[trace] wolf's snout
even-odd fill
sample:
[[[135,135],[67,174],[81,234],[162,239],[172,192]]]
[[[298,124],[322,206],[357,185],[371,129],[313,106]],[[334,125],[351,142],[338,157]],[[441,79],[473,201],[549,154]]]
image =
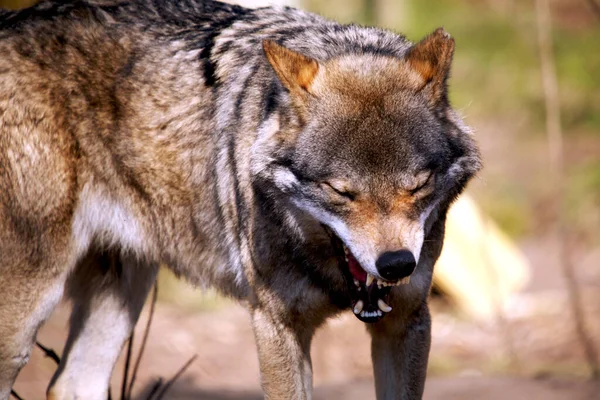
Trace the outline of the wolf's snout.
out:
[[[376,260],[376,266],[379,273],[384,279],[391,281],[397,281],[412,274],[416,266],[416,261],[411,251],[404,249],[397,251],[385,252]]]

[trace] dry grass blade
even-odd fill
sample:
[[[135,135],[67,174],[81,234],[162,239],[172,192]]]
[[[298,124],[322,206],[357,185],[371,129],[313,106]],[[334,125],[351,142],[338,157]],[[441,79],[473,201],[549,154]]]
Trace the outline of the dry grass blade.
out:
[[[172,378],[168,381],[167,382],[158,393],[155,400],[161,400],[174,383],[185,371],[192,363],[197,357],[197,353],[189,359]]]
[[[14,390],[11,390],[11,395],[18,400],[25,400],[17,394]]]
[[[158,282],[156,281],[154,285],[153,293],[152,298],[148,319],[146,325],[142,342],[137,359],[134,366],[130,383],[127,392],[127,398],[130,399],[132,395],[133,388],[137,375],[138,370],[144,353],[149,333],[153,318],[155,307],[157,301],[158,287]]]
[[[122,382],[121,395],[121,400],[128,400],[127,393],[128,383],[129,369],[131,361],[133,348],[134,331],[132,331],[131,335],[128,341],[127,352],[124,369]]]
[[[45,353],[45,356],[50,358],[55,361],[57,365],[60,364],[60,358],[55,351],[44,346],[40,343],[36,341],[36,345]]]
[[[147,400],[153,400],[154,397],[158,392],[161,388],[163,383],[163,379],[162,378],[158,378],[153,385],[148,395]]]

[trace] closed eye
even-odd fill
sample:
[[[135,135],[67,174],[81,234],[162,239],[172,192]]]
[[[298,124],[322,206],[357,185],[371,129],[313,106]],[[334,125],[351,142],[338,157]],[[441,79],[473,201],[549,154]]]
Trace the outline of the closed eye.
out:
[[[354,200],[355,196],[356,197],[355,193],[354,193],[347,189],[338,185],[325,181],[320,183],[320,186],[325,190],[331,193],[332,192],[339,196],[343,197],[349,200]]]
[[[410,193],[414,195],[421,191],[427,187],[429,187],[433,180],[434,174],[432,171],[428,171],[420,174],[420,178],[418,183],[417,184],[414,188],[410,190]]]

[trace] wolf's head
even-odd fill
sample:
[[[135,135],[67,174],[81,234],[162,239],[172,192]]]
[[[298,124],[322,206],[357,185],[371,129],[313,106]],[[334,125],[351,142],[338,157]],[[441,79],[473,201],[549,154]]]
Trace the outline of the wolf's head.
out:
[[[462,190],[467,182],[480,168],[479,154],[471,136],[448,102],[446,85],[455,42],[440,28],[419,43],[411,47],[403,58],[371,54],[347,54],[321,63],[270,41],[262,43],[267,59],[287,93],[285,111],[273,114],[262,126],[252,152],[252,167],[255,177],[269,184],[287,200],[319,222],[331,233],[339,249],[340,264],[345,270],[355,298],[353,305],[355,313],[362,321],[373,322],[390,310],[383,299],[391,286],[407,283],[418,264],[424,240],[432,224]]]

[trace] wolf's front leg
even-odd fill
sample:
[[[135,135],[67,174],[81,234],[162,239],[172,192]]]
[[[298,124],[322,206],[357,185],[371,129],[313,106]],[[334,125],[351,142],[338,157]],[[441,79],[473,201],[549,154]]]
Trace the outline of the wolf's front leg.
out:
[[[369,330],[372,336],[372,353],[377,399],[382,400],[412,400],[421,399],[423,394],[430,346],[431,330],[431,323],[428,307],[426,303],[421,304],[414,312],[402,315],[402,303],[396,303],[397,305],[392,313],[377,323],[370,326]]]
[[[310,346],[314,330],[310,323],[296,321],[286,316],[259,308],[251,309],[253,327],[257,343],[263,390],[265,394],[265,399],[276,400],[311,400],[312,384],[312,368],[310,356]]]
[[[130,335],[142,308],[148,292],[155,280],[159,265],[141,263],[132,256],[108,253],[90,255],[77,269],[68,282],[67,293],[73,302],[69,336],[60,365],[51,382],[47,398],[54,400],[69,400],[73,399],[104,400],[108,397],[109,384],[114,365],[126,340]]]

